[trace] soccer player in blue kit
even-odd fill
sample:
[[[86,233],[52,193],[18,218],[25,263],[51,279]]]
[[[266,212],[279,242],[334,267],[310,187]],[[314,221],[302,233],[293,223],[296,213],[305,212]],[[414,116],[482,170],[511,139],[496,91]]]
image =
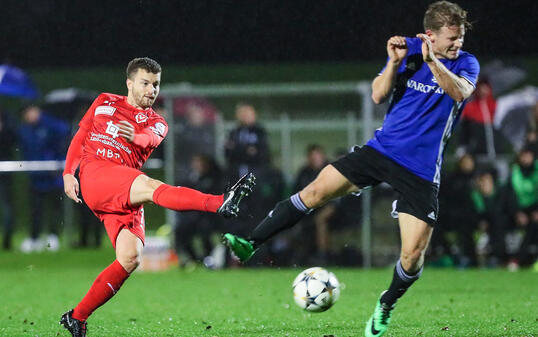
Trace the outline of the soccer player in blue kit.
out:
[[[424,15],[424,33],[411,37],[394,36],[388,39],[386,47],[388,55],[386,66],[372,82],[372,100],[378,104],[390,99],[390,105],[381,128],[375,131],[374,137],[361,147],[356,146],[350,153],[325,167],[314,181],[288,199],[278,203],[246,239],[232,234],[225,234],[225,239],[236,256],[242,261],[248,260],[260,245],[281,231],[291,227],[312,210],[335,198],[384,182],[388,183],[400,194],[394,205],[400,227],[401,245],[400,259],[396,263],[391,284],[381,295],[365,329],[365,336],[381,336],[386,332],[396,302],[421,275],[424,262],[424,254],[429,242],[438,213],[438,194],[443,151],[468,97],[473,93],[479,72],[479,64],[474,56],[461,50],[466,29],[470,27],[466,12],[459,5],[446,1],[438,1],[430,5]]]

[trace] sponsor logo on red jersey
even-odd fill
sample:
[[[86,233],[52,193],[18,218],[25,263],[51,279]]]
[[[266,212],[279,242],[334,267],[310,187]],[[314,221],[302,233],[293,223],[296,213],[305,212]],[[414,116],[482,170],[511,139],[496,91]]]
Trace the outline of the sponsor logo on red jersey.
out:
[[[106,133],[111,135],[114,139],[118,137],[119,127],[112,122],[113,121],[109,121],[108,120],[107,125]]]
[[[138,113],[135,117],[137,123],[143,123],[147,121],[148,119],[147,115],[146,115],[142,113]]]
[[[116,110],[117,109],[111,106],[100,106],[95,109],[95,116],[102,114],[104,115],[108,115],[112,116]]]
[[[157,122],[154,126],[155,127],[150,127],[150,128],[155,134],[159,136],[164,137],[164,134],[166,130],[166,126],[162,123],[161,122]]]

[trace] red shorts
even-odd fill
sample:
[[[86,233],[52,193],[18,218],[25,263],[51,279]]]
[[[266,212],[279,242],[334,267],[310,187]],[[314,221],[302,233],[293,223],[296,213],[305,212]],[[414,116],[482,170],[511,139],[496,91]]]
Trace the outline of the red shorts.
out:
[[[102,160],[103,161],[96,161],[86,162],[81,165],[80,176],[81,191],[85,202],[93,212],[104,224],[108,235],[115,249],[117,237],[122,228],[126,228],[138,237],[144,244],[145,240],[145,230],[144,211],[142,205],[134,206],[130,205],[130,188],[135,178],[145,173],[130,167],[120,165]]]

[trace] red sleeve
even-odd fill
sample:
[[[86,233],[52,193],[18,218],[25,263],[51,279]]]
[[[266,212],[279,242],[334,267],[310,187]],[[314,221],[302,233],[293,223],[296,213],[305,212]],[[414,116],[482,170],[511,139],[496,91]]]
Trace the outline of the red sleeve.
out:
[[[134,134],[133,144],[143,148],[150,147],[154,148],[158,146],[164,138],[158,136],[148,129],[145,129],[141,131],[141,133]]]
[[[89,131],[81,126],[75,135],[72,140],[67,153],[63,175],[70,174],[74,174],[80,162],[82,156],[82,152],[84,147],[84,142],[88,132]]]
[[[156,123],[142,130],[140,133],[136,133],[133,140],[133,143],[138,146],[144,148],[148,147],[155,148],[160,144],[166,135],[168,130],[168,127],[164,119],[158,119]]]

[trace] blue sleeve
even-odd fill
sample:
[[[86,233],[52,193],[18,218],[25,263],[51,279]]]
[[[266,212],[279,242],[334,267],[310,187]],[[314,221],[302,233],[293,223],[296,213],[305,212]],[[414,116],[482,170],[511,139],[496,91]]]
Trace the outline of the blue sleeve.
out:
[[[457,75],[464,78],[476,88],[476,84],[480,70],[480,66],[476,58],[472,54],[467,54],[462,60],[461,66],[459,67]]]
[[[415,38],[406,37],[406,41],[408,46],[408,56],[416,54],[422,54],[422,41],[420,38],[414,37]]]

